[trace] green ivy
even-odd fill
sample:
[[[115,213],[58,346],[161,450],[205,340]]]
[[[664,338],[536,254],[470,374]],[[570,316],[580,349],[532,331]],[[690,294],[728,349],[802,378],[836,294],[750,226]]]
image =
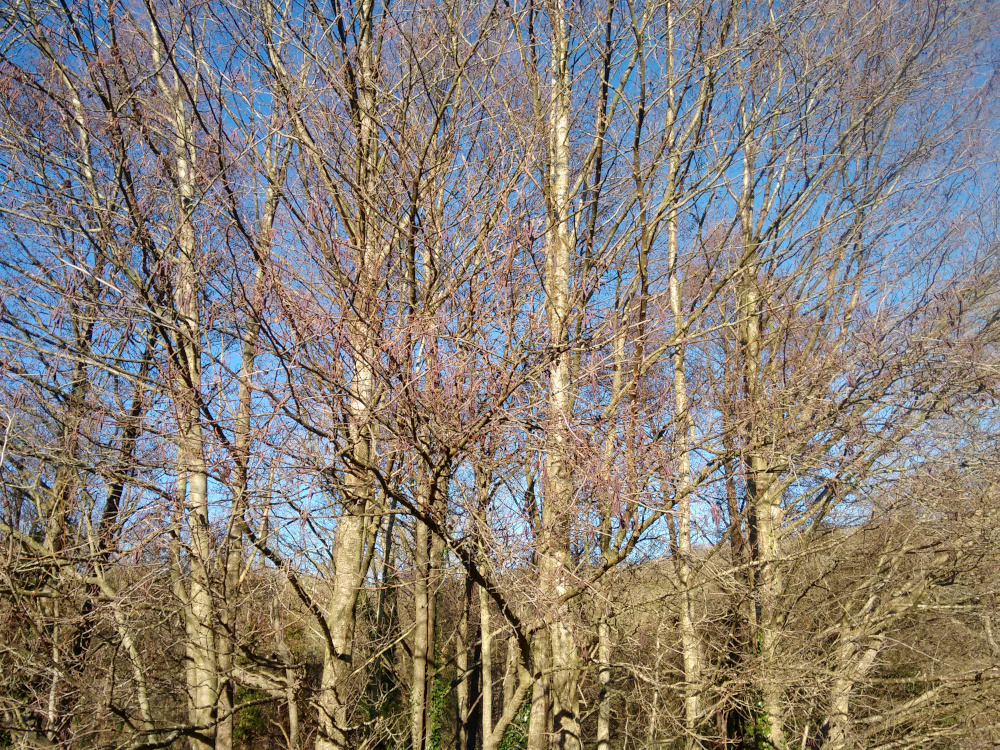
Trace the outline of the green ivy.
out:
[[[749,750],[784,750],[784,746],[778,748],[770,741],[771,725],[768,714],[764,711],[763,697],[758,696],[754,703],[752,712],[746,724],[746,732],[743,746]]]
[[[267,724],[266,719],[261,705],[253,705],[239,711],[238,717],[233,730],[233,738],[241,743],[251,742],[265,731]],[[265,699],[267,695],[261,691],[241,687],[237,687],[235,695],[235,702],[237,706],[242,703]]]
[[[511,722],[506,729],[500,742],[498,750],[527,750],[528,728],[530,713],[531,697],[529,693],[524,702]]]
[[[447,681],[443,679],[439,671],[435,671],[432,679],[428,722],[429,720],[429,737],[428,750],[441,750],[441,729],[449,687]],[[442,661],[440,648],[436,643],[435,648],[435,663],[440,664]]]

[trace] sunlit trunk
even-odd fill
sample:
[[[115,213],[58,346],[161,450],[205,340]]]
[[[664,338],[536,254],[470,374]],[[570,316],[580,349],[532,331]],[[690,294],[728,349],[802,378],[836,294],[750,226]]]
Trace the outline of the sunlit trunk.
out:
[[[319,711],[320,733],[316,743],[317,750],[346,750],[350,747],[348,733],[348,718],[351,697],[348,692],[348,679],[353,671],[353,646],[356,621],[356,606],[363,578],[363,565],[366,527],[363,511],[365,504],[364,499],[356,498],[353,505],[345,509],[338,522],[333,551],[335,571],[327,611],[331,642],[326,648],[319,696],[317,702]],[[365,485],[358,483],[354,488],[363,490]]]
[[[756,415],[749,431],[750,445],[745,459],[747,504],[750,509],[750,551],[752,563],[753,649],[761,664],[757,677],[757,688],[748,731],[760,742],[767,742],[774,748],[782,748],[785,742],[782,717],[784,690],[775,662],[778,633],[780,579],[778,537],[782,521],[780,490],[763,445],[763,439],[769,426],[761,409],[763,398],[760,382],[760,363],[763,350],[763,339],[757,273],[757,241],[754,235],[752,166],[754,149],[749,143],[744,150],[743,189],[740,220],[745,268],[739,279],[737,292],[740,318],[740,340],[744,371],[744,396]]]
[[[456,707],[457,711],[456,750],[472,750],[474,736],[472,704],[475,699],[475,671],[475,657],[471,650],[474,637],[470,629],[470,614],[473,593],[476,587],[471,577],[466,576],[459,623],[456,636],[456,664],[458,684],[456,686]]]
[[[610,700],[611,666],[611,637],[610,626],[607,616],[603,616],[598,628],[598,658],[600,667],[599,676],[600,689],[597,728],[597,750],[610,750],[610,727],[611,709]]]
[[[429,530],[425,524],[416,519],[414,566],[415,579],[414,584],[414,618],[410,707],[411,713],[411,742],[413,750],[424,750],[428,697],[428,682],[430,654],[429,613],[431,608]]]
[[[581,746],[578,710],[579,658],[571,627],[569,609],[562,600],[569,590],[572,565],[570,546],[572,540],[574,488],[568,426],[572,419],[572,357],[569,348],[570,317],[571,313],[570,282],[574,241],[570,210],[570,178],[571,76],[567,11],[561,0],[551,0],[547,5],[552,35],[551,60],[551,87],[547,182],[549,210],[545,263],[546,311],[550,345],[555,353],[549,371],[548,418],[542,552],[539,562],[540,588],[550,608],[546,623],[551,674],[549,684],[553,729],[552,746],[561,750],[575,750]]]

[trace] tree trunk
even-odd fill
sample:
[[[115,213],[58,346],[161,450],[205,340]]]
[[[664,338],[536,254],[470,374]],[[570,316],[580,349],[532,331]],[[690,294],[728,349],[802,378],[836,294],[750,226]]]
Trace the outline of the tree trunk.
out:
[[[851,731],[850,708],[850,697],[856,683],[871,670],[885,642],[884,634],[877,635],[870,639],[867,645],[859,646],[854,639],[858,634],[848,631],[842,636],[842,643],[837,647],[835,664],[836,674],[832,688],[829,702],[828,717],[820,732],[827,736],[822,746],[823,750],[843,750],[848,747]]]
[[[695,623],[691,577],[691,494],[692,488],[690,452],[694,426],[688,399],[685,366],[686,346],[685,321],[683,316],[678,262],[677,209],[671,205],[667,220],[669,293],[675,337],[681,337],[674,345],[674,387],[678,466],[677,499],[675,505],[677,540],[676,568],[681,590],[680,615],[679,619],[684,673],[684,702],[685,748],[689,749],[700,745],[696,736],[697,723],[699,718],[700,655]],[[668,182],[668,194],[674,191],[679,157],[671,155]]]
[[[218,713],[220,718],[216,743],[217,750],[230,750],[233,746],[235,684],[232,678],[234,663],[239,586],[243,560],[243,529],[249,501],[249,470],[251,443],[251,417],[253,410],[253,379],[264,301],[262,288],[264,271],[263,261],[270,253],[273,222],[278,203],[277,177],[272,150],[268,145],[266,166],[268,182],[254,250],[257,261],[242,348],[233,444],[234,474],[232,489],[232,503],[222,561],[223,573],[218,641],[220,684]]]
[[[532,690],[527,742],[527,750],[546,750],[549,746],[550,723],[551,716],[549,694],[549,640],[546,631],[541,631],[533,637],[531,652],[533,660],[532,669],[535,676]]]
[[[363,510],[367,503],[359,499],[345,509],[339,520],[334,542],[334,577],[327,615],[331,640],[325,651],[320,693],[317,702],[319,711],[320,733],[316,743],[316,750],[346,750],[350,747],[348,735],[348,712],[350,705],[347,681],[353,671],[352,653],[356,618],[356,605],[362,582],[366,524]],[[355,483],[354,490],[362,490],[365,486]]]
[[[484,588],[479,587],[481,642],[482,686],[481,691],[482,699],[481,703],[483,742],[483,750],[497,750],[492,738],[493,728],[493,675],[491,617],[490,617],[488,593]]]
[[[757,692],[750,730],[757,739],[777,748],[783,747],[784,735],[781,716],[784,691],[782,681],[776,669],[777,627],[779,615],[778,599],[781,588],[780,574],[776,566],[779,558],[778,535],[781,526],[782,512],[777,484],[766,457],[752,443],[747,463],[746,492],[750,515],[750,552],[752,563],[752,647],[761,664],[757,677]],[[745,316],[743,342],[748,397],[753,404],[757,399],[757,381],[761,342],[758,312],[759,300],[752,280],[744,284],[742,308]],[[752,432],[754,444],[760,435],[758,425]]]
[[[444,540],[439,536],[431,533],[428,572],[427,645],[427,661],[425,694],[426,704],[424,727],[424,748],[432,747],[435,733],[439,733],[442,720],[441,707],[435,703],[434,687],[436,672],[438,667],[437,656],[438,647],[437,636],[437,614],[438,597],[441,581],[441,568],[444,549]]]
[[[470,576],[466,576],[460,618],[455,645],[457,677],[456,694],[457,719],[456,736],[456,750],[472,750],[472,699],[474,691],[474,659],[470,660],[471,639],[470,626],[470,612],[475,584]]]
[[[520,664],[520,652],[516,635],[512,634],[507,641],[507,662],[504,675],[503,684],[503,711],[507,710],[509,706],[513,703],[517,686],[521,672],[523,668]]]
[[[611,709],[609,692],[611,679],[611,630],[607,615],[603,615],[598,627],[598,657],[600,666],[599,679],[600,688],[597,727],[597,750],[610,750],[610,725]]]
[[[174,156],[177,178],[179,227],[178,231],[177,277],[174,288],[174,303],[178,317],[176,360],[180,384],[176,398],[179,421],[178,468],[179,488],[186,486],[185,513],[190,537],[190,577],[185,614],[187,634],[189,722],[196,728],[190,744],[196,750],[212,748],[215,743],[218,694],[218,665],[213,621],[214,617],[211,587],[211,531],[208,516],[208,480],[200,409],[201,393],[201,340],[198,273],[196,262],[196,239],[192,216],[195,204],[193,135],[182,98],[180,81],[175,78],[172,88],[161,75],[159,82],[162,89],[174,102]],[[155,43],[156,58],[160,56],[160,45]],[[179,493],[178,500],[185,498],[184,493]]]
[[[550,346],[555,353],[549,372],[549,421],[546,436],[546,479],[544,505],[542,552],[539,563],[541,592],[549,609],[546,619],[551,675],[548,680],[554,734],[551,745],[560,750],[578,750],[581,746],[578,712],[579,661],[568,608],[562,600],[569,588],[572,565],[571,549],[574,490],[568,426],[572,419],[572,359],[569,344],[571,306],[570,279],[574,243],[570,201],[570,134],[571,80],[569,66],[569,29],[563,0],[549,0],[548,9],[552,37],[551,60],[552,85],[548,153],[549,173],[547,177],[549,224],[546,235],[545,281],[546,293],[545,304]]]
[[[413,750],[423,750],[424,746],[427,714],[427,695],[430,636],[428,631],[430,606],[429,581],[430,576],[429,545],[430,531],[423,522],[415,519],[415,554],[414,561],[415,571],[414,594],[415,606],[412,657],[411,694],[411,745]]]
[[[752,415],[749,427],[749,446],[745,458],[747,507],[751,515],[750,544],[753,584],[751,601],[755,610],[751,631],[754,650],[761,664],[757,677],[757,696],[751,696],[753,708],[749,730],[758,744],[763,743],[777,749],[785,745],[782,722],[783,684],[775,668],[777,639],[778,597],[781,586],[780,574],[776,567],[779,556],[777,535],[781,527],[782,511],[776,478],[763,447],[769,426],[760,382],[760,366],[763,347],[763,332],[761,328],[761,302],[758,287],[758,242],[753,230],[754,187],[751,172],[754,150],[753,143],[745,144],[740,207],[740,223],[744,268],[737,282],[737,298],[740,320],[740,341],[744,373],[744,396]]]
[[[349,324],[347,348],[354,370],[348,389],[348,435],[350,450],[344,474],[344,501],[334,540],[334,578],[327,616],[331,642],[327,645],[319,699],[320,731],[315,750],[345,750],[349,747],[348,714],[351,704],[347,681],[353,671],[353,645],[356,623],[356,606],[362,583],[367,573],[365,551],[369,514],[375,511],[373,500],[373,481],[370,470],[374,440],[371,429],[371,411],[375,405],[377,316],[375,303],[380,285],[381,248],[378,244],[377,220],[373,205],[377,194],[378,126],[375,120],[377,67],[373,42],[374,4],[371,0],[362,0],[356,8],[357,84],[350,94],[351,103],[357,107],[357,145],[355,174],[356,220],[351,236],[357,250],[357,310]],[[311,135],[301,121],[297,121],[300,139],[311,145]],[[340,192],[336,186],[328,186],[332,196]]]

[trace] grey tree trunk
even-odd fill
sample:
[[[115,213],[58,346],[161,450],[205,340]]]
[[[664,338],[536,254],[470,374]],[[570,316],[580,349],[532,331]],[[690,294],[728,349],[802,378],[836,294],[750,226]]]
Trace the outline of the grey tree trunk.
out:
[[[216,750],[232,750],[235,721],[235,683],[233,678],[239,587],[242,568],[244,520],[249,501],[249,473],[253,387],[252,383],[261,321],[263,298],[261,288],[264,270],[260,260],[269,256],[273,219],[277,206],[277,190],[273,168],[268,175],[271,181],[266,191],[263,214],[260,218],[257,250],[258,264],[256,268],[245,335],[241,349],[241,361],[233,444],[234,474],[232,489],[232,502],[222,561],[223,574],[220,595],[219,617],[221,629],[217,635],[218,665],[220,679],[218,712],[219,720],[216,742]]]
[[[837,673],[831,691],[828,714],[825,726],[826,738],[822,746],[824,750],[845,750],[848,746],[851,733],[850,704],[851,694],[857,682],[871,670],[885,642],[885,634],[878,634],[861,644],[855,643],[855,637],[862,638],[862,634],[848,631],[842,635],[842,641],[836,652],[835,666]]]
[[[610,750],[610,726],[611,710],[610,695],[611,671],[611,628],[606,615],[601,618],[598,628],[598,658],[600,667],[599,676],[600,687],[597,726],[597,750]]]
[[[472,726],[472,705],[475,681],[474,676],[475,659],[471,652],[473,636],[470,631],[470,612],[475,585],[471,577],[466,576],[461,611],[456,640],[456,667],[458,674],[456,689],[457,724],[456,733],[456,750],[471,750],[474,733]]]
[[[575,241],[570,213],[570,141],[571,79],[569,67],[569,28],[564,0],[550,0],[547,5],[551,31],[551,93],[548,129],[548,172],[546,183],[549,212],[546,237],[545,280],[545,305],[550,345],[556,353],[549,370],[548,425],[546,436],[546,480],[543,513],[543,534],[539,564],[541,592],[549,609],[545,623],[548,636],[548,657],[551,662],[551,674],[548,680],[553,728],[552,746],[561,750],[578,750],[581,746],[578,706],[579,661],[571,627],[570,611],[562,600],[569,590],[572,566],[571,551],[573,499],[574,488],[568,426],[572,419],[572,358],[569,348],[571,304],[570,279]]]
[[[192,215],[195,204],[195,140],[185,107],[180,80],[175,76],[170,83],[162,72],[156,77],[163,96],[173,103],[174,166],[176,171],[178,224],[177,231],[177,270],[173,300],[178,318],[175,366],[178,370],[177,406],[179,434],[177,455],[178,501],[183,501],[190,541],[189,551],[190,573],[184,599],[184,615],[187,638],[187,661],[188,719],[195,730],[190,742],[195,750],[214,748],[219,684],[210,566],[211,554],[211,533],[208,515],[208,477],[204,454],[203,432],[200,409],[201,389],[201,338],[196,238]],[[162,51],[156,25],[152,28],[154,60],[159,67]]]
[[[364,575],[363,569],[366,526],[363,513],[367,503],[356,496],[352,505],[346,507],[338,523],[334,544],[334,557],[335,573],[327,611],[327,618],[331,640],[325,651],[323,671],[317,706],[319,711],[320,733],[316,743],[317,750],[345,750],[349,749],[348,720],[350,701],[347,682],[353,671],[353,644],[356,621],[356,605]],[[354,491],[364,491],[366,486],[355,480]]]
[[[675,335],[682,338],[674,345],[673,369],[675,412],[677,435],[678,474],[676,512],[677,553],[675,563],[681,591],[680,614],[679,618],[684,674],[684,718],[685,734],[684,745],[688,750],[701,744],[697,740],[697,724],[700,717],[699,699],[701,664],[699,647],[695,624],[691,575],[691,439],[694,427],[688,399],[685,365],[686,345],[683,334],[686,322],[682,311],[681,288],[678,265],[677,209],[671,205],[667,220],[669,293]],[[673,194],[678,166],[678,156],[671,156],[668,183],[668,194]]]
[[[527,750],[548,750],[551,727],[551,717],[549,697],[549,645],[547,633],[542,631],[534,635],[531,648],[533,661],[532,668],[535,678],[532,689],[527,742]]]
[[[414,595],[415,605],[412,656],[411,693],[410,700],[411,722],[411,745],[414,750],[423,750],[427,712],[427,693],[429,649],[429,635],[428,630],[430,601],[429,588],[430,567],[429,562],[429,530],[425,524],[416,519],[414,564],[415,570]]]
[[[753,186],[750,171],[752,144],[746,144],[740,214],[743,249],[746,266],[738,282],[737,292],[741,323],[740,335],[744,372],[744,396],[756,415],[750,430],[750,452],[745,460],[747,472],[746,484],[747,504],[752,507],[750,552],[753,563],[752,601],[755,615],[751,632],[753,646],[761,665],[758,675],[758,697],[752,731],[775,749],[785,745],[782,717],[783,683],[775,668],[777,640],[778,600],[781,584],[777,563],[779,559],[778,538],[782,516],[777,478],[762,447],[766,415],[760,408],[760,360],[763,348],[763,333],[761,329],[760,296],[757,286],[757,245],[753,228]]]
[[[495,750],[496,746],[492,737],[493,731],[493,670],[492,649],[493,643],[488,593],[484,588],[479,587],[480,623],[481,632],[482,696],[482,716],[483,750]]]

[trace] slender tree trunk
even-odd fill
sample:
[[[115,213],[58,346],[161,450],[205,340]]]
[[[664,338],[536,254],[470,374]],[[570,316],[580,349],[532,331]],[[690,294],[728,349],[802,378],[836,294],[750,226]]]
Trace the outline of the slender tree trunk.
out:
[[[778,536],[782,521],[782,511],[776,478],[763,447],[767,418],[760,389],[760,360],[763,349],[763,333],[761,329],[760,294],[757,285],[757,244],[753,223],[753,187],[751,173],[753,146],[748,143],[745,148],[740,218],[745,268],[738,282],[738,295],[745,398],[752,413],[749,434],[750,445],[745,463],[747,471],[746,485],[747,503],[752,512],[750,552],[753,560],[753,596],[754,616],[752,632],[754,650],[760,660],[753,724],[750,730],[758,741],[768,743],[775,749],[783,747],[785,742],[782,723],[783,685],[775,665],[777,641],[778,601],[781,584],[777,563],[779,559]]]
[[[415,552],[414,561],[415,571],[414,594],[415,606],[412,657],[411,694],[410,702],[411,718],[411,742],[413,750],[423,750],[424,744],[427,710],[427,693],[430,638],[428,630],[430,602],[429,585],[430,572],[429,549],[430,531],[423,522],[415,519]]]
[[[320,734],[315,750],[346,750],[349,746],[348,715],[351,704],[347,681],[353,671],[353,646],[356,624],[356,606],[361,586],[367,572],[364,568],[368,522],[367,515],[374,512],[373,481],[369,468],[374,457],[371,411],[375,407],[377,313],[375,303],[383,281],[379,276],[383,249],[379,244],[375,203],[378,192],[378,124],[376,120],[377,67],[375,46],[373,42],[374,4],[372,0],[362,0],[356,8],[357,82],[351,101],[357,107],[356,200],[353,236],[357,249],[357,313],[349,328],[348,348],[354,371],[349,387],[348,426],[350,453],[345,473],[344,502],[334,541],[334,577],[328,612],[328,623],[332,642],[327,647],[318,704],[320,711]],[[307,145],[313,143],[308,131],[299,120],[299,136]],[[338,195],[339,189],[330,185],[330,195]]]
[[[471,577],[466,576],[461,611],[456,640],[456,667],[458,675],[456,689],[456,715],[457,719],[456,736],[456,750],[468,750],[470,743],[471,690],[472,676],[470,668],[470,618],[471,600],[475,585]]]
[[[221,631],[217,637],[220,682],[218,714],[220,718],[216,740],[217,750],[230,750],[233,746],[235,686],[232,676],[234,661],[239,585],[242,566],[244,517],[249,499],[250,418],[252,411],[252,383],[258,335],[260,330],[260,287],[264,269],[258,265],[252,294],[254,298],[243,345],[236,421],[234,429],[234,452],[235,466],[231,508],[223,559],[223,573],[220,613]],[[270,237],[270,217],[261,226],[262,237]],[[274,201],[270,194],[268,204]]]
[[[479,587],[480,622],[481,634],[482,696],[481,706],[482,718],[483,750],[495,750],[495,746],[492,740],[493,726],[493,642],[491,630],[491,620],[488,593],[484,588]]]
[[[483,676],[481,661],[481,630],[479,634],[474,633],[469,635],[473,640],[471,658],[473,669],[470,679],[470,710],[467,725],[468,729],[466,750],[476,750],[480,745],[480,736],[482,721],[482,692]],[[470,594],[470,608],[471,606],[471,592]]]
[[[653,696],[646,736],[646,748],[654,748],[658,739],[658,731],[660,700],[660,687],[659,683],[660,665],[662,654],[662,650],[661,635],[660,631],[661,625],[656,623],[655,660],[656,667],[653,676]]]
[[[438,598],[441,582],[441,568],[444,549],[444,540],[439,536],[431,533],[430,544],[430,555],[428,567],[427,649],[427,661],[425,695],[424,747],[431,747],[435,731],[439,731],[443,717],[439,713],[441,707],[435,704],[434,687],[435,677],[438,666],[437,654],[438,650],[437,627]]]
[[[778,600],[781,584],[776,566],[779,556],[777,541],[777,532],[781,524],[781,508],[778,501],[770,491],[764,490],[758,503],[758,541],[761,552],[758,563],[760,576],[757,587],[757,599],[760,611],[757,635],[763,668],[761,674],[761,726],[768,740],[774,748],[779,749],[785,745],[783,722],[784,684],[776,663],[777,655],[779,610]]]
[[[536,676],[532,689],[527,742],[527,750],[546,750],[549,745],[551,710],[549,684],[550,673],[549,640],[546,632],[542,631],[534,635],[532,645],[533,671]]]
[[[285,694],[289,727],[288,738],[288,750],[299,750],[300,746],[299,712],[296,689],[292,686],[292,681],[295,677],[294,670],[289,668],[285,670],[288,686]]]
[[[285,667],[285,686],[284,695],[289,727],[287,736],[288,750],[299,750],[300,745],[299,736],[299,714],[297,700],[297,677],[294,669],[290,667]],[[271,624],[276,634],[277,648],[278,655],[288,664],[292,664],[293,656],[288,646],[285,634],[285,628],[281,614],[281,591],[280,587],[274,592],[271,607]]]
[[[503,710],[505,711],[513,702],[517,685],[521,670],[520,661],[520,653],[516,636],[512,634],[507,641],[507,660],[503,682]]]
[[[353,383],[349,406],[351,417],[349,429],[352,446],[352,464],[345,473],[344,501],[334,538],[333,560],[334,574],[326,617],[330,636],[325,653],[320,692],[318,700],[320,730],[316,750],[345,750],[349,747],[348,720],[351,698],[348,692],[348,680],[353,672],[353,646],[356,623],[357,600],[366,574],[365,546],[368,526],[366,515],[372,506],[370,477],[365,469],[371,459],[371,442],[368,432],[368,415],[374,392],[374,375],[369,365],[371,346],[367,344],[354,348],[357,373]]]
[[[828,718],[821,730],[827,736],[822,746],[823,750],[843,750],[848,747],[851,732],[850,705],[851,694],[859,679],[863,678],[871,669],[885,643],[885,634],[879,634],[873,637],[864,645],[860,645],[854,641],[859,634],[847,629],[836,651],[835,667],[836,673],[829,700]]]
[[[356,495],[353,503],[347,507],[339,520],[334,542],[334,579],[328,606],[327,619],[332,643],[326,648],[320,692],[317,702],[319,711],[320,733],[316,743],[317,750],[346,750],[350,747],[348,735],[348,713],[350,706],[347,681],[353,671],[353,644],[356,621],[356,605],[364,575],[363,566],[366,525],[363,513],[367,503]],[[368,486],[355,480],[352,490],[362,493]]]
[[[551,609],[546,620],[552,673],[548,679],[554,735],[551,744],[560,750],[576,750],[581,747],[578,707],[579,658],[570,623],[570,613],[562,599],[569,589],[572,566],[571,551],[574,488],[568,426],[572,419],[572,358],[569,346],[570,317],[571,313],[570,280],[574,242],[570,202],[570,137],[571,80],[569,66],[569,27],[563,0],[549,0],[548,9],[552,37],[551,60],[551,89],[547,183],[549,211],[545,262],[546,314],[549,331],[549,343],[555,353],[549,372],[549,421],[546,439],[546,480],[544,506],[542,553],[539,563],[541,591]]]
[[[415,534],[415,563],[416,575],[414,588],[415,610],[411,694],[411,740],[414,750],[421,750],[428,746],[433,727],[432,689],[435,664],[436,596],[439,583],[443,540],[431,533],[427,525],[417,520]],[[424,498],[429,497],[430,493],[424,490]]]
[[[685,682],[684,689],[684,702],[685,748],[689,749],[699,745],[696,735],[697,723],[699,718],[700,654],[695,624],[691,578],[691,464],[690,457],[693,420],[688,399],[685,366],[686,345],[683,340],[685,321],[683,316],[678,261],[677,215],[673,207],[667,220],[669,292],[675,335],[683,338],[674,345],[674,388],[677,434],[678,476],[676,510],[677,550],[676,567],[681,591],[680,614],[679,619]],[[672,191],[677,169],[677,157],[671,157],[668,190]]]
[[[190,583],[188,587],[186,616],[188,641],[187,679],[189,700],[189,721],[197,728],[190,745],[197,750],[214,747],[216,731],[215,725],[219,685],[210,572],[211,542],[208,503],[208,480],[200,409],[201,391],[201,339],[198,273],[196,262],[196,239],[192,216],[195,204],[193,135],[183,103],[179,80],[174,80],[172,88],[161,76],[160,86],[174,102],[174,156],[177,178],[179,226],[177,232],[178,241],[177,272],[174,288],[174,303],[178,318],[176,365],[180,379],[176,405],[179,421],[178,474],[186,477],[186,501],[184,505],[190,539]]]
[[[610,727],[611,709],[610,698],[611,668],[611,631],[608,615],[603,615],[598,627],[598,658],[600,666],[599,677],[600,688],[597,727],[597,750],[610,750]]]
[[[734,569],[734,589],[729,607],[730,624],[726,652],[726,667],[731,671],[722,678],[731,678],[738,670],[749,648],[749,633],[753,615],[750,609],[750,593],[752,589],[752,575],[750,571],[750,557],[739,506],[733,461],[727,461],[724,467],[725,481],[729,519],[730,549],[732,565]],[[719,733],[723,740],[737,739],[743,736],[749,716],[738,697],[722,705],[719,718]],[[733,453],[732,438],[727,436],[724,440],[724,449],[729,455]],[[729,388],[728,392],[735,398],[735,393]]]

